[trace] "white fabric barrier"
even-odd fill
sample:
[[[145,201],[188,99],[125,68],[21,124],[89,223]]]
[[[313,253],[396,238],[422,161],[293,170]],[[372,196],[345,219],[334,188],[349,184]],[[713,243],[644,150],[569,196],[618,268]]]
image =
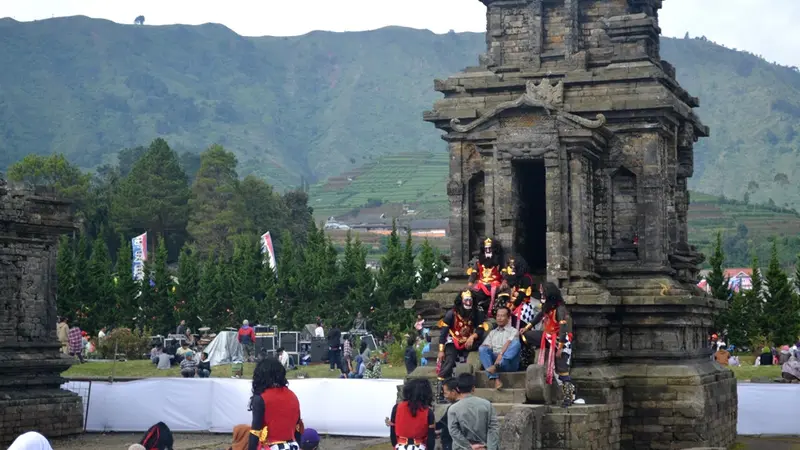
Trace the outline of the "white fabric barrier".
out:
[[[252,384],[249,380],[213,378],[207,379],[157,378],[127,382],[91,382],[86,430],[92,432],[142,432],[158,421],[162,421],[175,431],[205,431],[230,433],[236,424],[250,424],[252,415],[248,410]],[[289,386],[300,400],[303,423],[321,433],[348,436],[380,437],[389,436],[384,420],[389,415],[397,397],[397,387],[403,380],[300,379],[291,380]],[[76,392],[80,389],[86,390],[85,382],[72,382],[62,387]]]
[[[86,431],[101,432],[142,432],[157,421],[163,421],[174,431],[205,431],[230,433],[235,425],[251,423],[251,413],[247,410],[251,387],[250,380],[213,378],[209,379],[156,378],[130,382],[91,382],[91,393],[87,396],[89,382],[70,382],[62,387],[83,395],[84,402],[89,401]],[[384,422],[396,400],[397,388],[402,380],[386,380],[304,379],[290,381],[289,387],[299,398],[304,423],[324,434],[375,437],[389,436]],[[738,387],[738,418],[737,431],[739,435],[795,435],[799,433],[796,422],[800,414],[800,385],[740,383]]]
[[[738,383],[738,415],[737,434],[742,435],[800,435],[800,428],[797,421],[800,416],[800,385],[794,384],[780,384]]]

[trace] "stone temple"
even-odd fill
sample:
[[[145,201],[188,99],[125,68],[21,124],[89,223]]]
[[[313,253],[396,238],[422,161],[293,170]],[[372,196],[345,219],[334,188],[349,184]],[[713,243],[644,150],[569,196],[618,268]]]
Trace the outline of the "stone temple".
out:
[[[566,409],[532,404],[542,399],[510,388],[505,394],[483,391],[505,416],[503,449],[561,448],[566,449],[671,449],[730,445],[736,437],[737,398],[734,374],[712,362],[708,336],[719,302],[705,297],[694,286],[703,257],[687,241],[688,179],[693,174],[693,144],[709,132],[692,110],[700,103],[677,84],[674,67],[660,58],[658,15],[663,0],[481,0],[487,7],[487,52],[479,57],[479,65],[434,83],[435,89],[445,95],[423,117],[444,132],[451,160],[447,191],[451,208],[451,274],[463,273],[487,236],[499,240],[505,253],[523,256],[536,276],[561,285],[575,323],[574,381],[586,405]],[[464,279],[447,282],[414,306],[430,321],[438,319],[464,285]],[[525,387],[525,373],[508,374],[507,386]],[[431,376],[421,370],[414,376]]]
[[[48,192],[41,190],[12,188],[0,178],[0,444],[11,441],[24,432],[37,431],[49,437],[80,433],[83,429],[83,407],[81,398],[72,392],[60,389],[63,379],[60,374],[72,364],[71,359],[59,353],[60,345],[56,337],[55,266],[58,236],[74,229],[69,203],[57,200]]]

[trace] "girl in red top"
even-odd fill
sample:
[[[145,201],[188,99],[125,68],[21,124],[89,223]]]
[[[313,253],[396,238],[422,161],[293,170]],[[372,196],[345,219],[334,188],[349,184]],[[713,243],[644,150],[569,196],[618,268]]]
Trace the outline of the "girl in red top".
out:
[[[433,402],[433,392],[430,382],[426,379],[414,379],[406,382],[403,388],[403,401],[393,407],[390,422],[390,434],[391,442],[396,450],[434,450],[436,437],[434,412],[431,406]]]
[[[284,366],[277,359],[269,357],[260,361],[254,370],[251,402],[250,406],[253,416],[248,446],[248,450],[299,450],[298,440],[303,431],[303,427],[300,415],[300,406],[296,395],[289,389]]]

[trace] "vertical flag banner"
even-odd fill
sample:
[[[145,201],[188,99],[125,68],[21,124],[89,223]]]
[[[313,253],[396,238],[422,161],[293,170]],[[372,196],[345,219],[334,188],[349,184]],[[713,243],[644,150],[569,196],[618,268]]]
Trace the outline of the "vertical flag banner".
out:
[[[133,279],[137,281],[143,280],[144,276],[144,263],[147,258],[147,233],[145,233],[132,239],[132,269]]]
[[[265,256],[265,263],[268,262],[270,266],[273,270],[276,270],[276,261],[274,249],[271,237],[270,232],[267,232],[261,236],[261,246],[262,252]]]

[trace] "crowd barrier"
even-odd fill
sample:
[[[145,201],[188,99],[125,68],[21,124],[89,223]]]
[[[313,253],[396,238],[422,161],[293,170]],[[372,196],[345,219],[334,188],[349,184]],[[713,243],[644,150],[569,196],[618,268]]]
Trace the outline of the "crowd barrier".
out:
[[[164,421],[173,431],[192,432],[199,431],[229,433],[236,424],[250,424],[251,415],[247,409],[252,383],[248,380],[214,378],[208,379],[160,378],[123,382],[71,381],[62,387],[83,396],[85,412],[85,430],[91,432],[142,432],[157,421]],[[304,423],[324,434],[348,436],[383,437],[389,435],[383,419],[389,415],[397,396],[397,387],[402,380],[299,379],[290,381],[289,387],[299,397]],[[739,405],[737,431],[739,435],[796,435],[800,433],[796,421],[800,414],[800,385],[739,383],[738,388]]]

